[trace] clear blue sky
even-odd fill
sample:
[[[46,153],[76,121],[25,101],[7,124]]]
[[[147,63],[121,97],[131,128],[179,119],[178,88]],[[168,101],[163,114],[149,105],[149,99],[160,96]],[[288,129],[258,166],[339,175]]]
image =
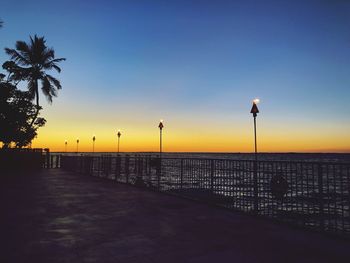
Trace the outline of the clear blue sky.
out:
[[[141,129],[148,120],[161,118],[178,123],[183,121],[184,129],[190,125],[190,119],[196,119],[196,126],[205,131],[210,119],[215,119],[214,125],[234,131],[251,124],[244,121],[249,118],[250,102],[254,97],[261,97],[261,118],[265,118],[264,134],[272,134],[277,130],[281,130],[276,136],[288,135],[293,140],[294,131],[301,137],[312,136],[312,132],[324,134],[324,140],[336,139],[321,147],[317,141],[304,149],[296,147],[295,150],[310,150],[338,148],[343,151],[350,148],[350,108],[348,104],[350,97],[350,1],[332,0],[302,1],[140,1],[14,1],[2,0],[0,16],[4,22],[4,26],[0,31],[0,48],[13,47],[16,40],[28,40],[30,35],[37,34],[46,37],[48,45],[54,47],[58,57],[66,57],[67,61],[62,64],[63,71],[59,76],[63,85],[63,90],[50,108],[45,110],[48,123],[56,121],[61,123],[73,112],[77,119],[103,120],[108,124],[108,119],[132,129]],[[132,119],[140,120],[140,126],[133,125],[124,118],[115,116],[120,112]],[[0,52],[0,63],[8,58],[4,52]]]

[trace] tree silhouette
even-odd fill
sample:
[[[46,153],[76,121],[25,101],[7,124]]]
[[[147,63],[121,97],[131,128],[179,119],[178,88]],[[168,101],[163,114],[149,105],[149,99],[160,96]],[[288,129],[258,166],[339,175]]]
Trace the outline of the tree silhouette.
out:
[[[0,18],[0,28],[3,27],[3,22]]]
[[[10,82],[4,81],[5,75],[0,73],[0,106],[1,110],[0,115],[0,140],[3,144],[3,148],[9,148],[13,142],[18,149],[28,145],[34,139],[37,134],[37,129],[45,124],[46,120],[42,118],[36,118],[35,122],[31,124],[33,117],[38,115],[36,105],[32,103],[31,97],[28,91],[26,92],[19,90],[12,84]]]
[[[27,86],[29,95],[32,100],[36,99],[36,113],[33,117],[31,125],[34,125],[41,108],[39,102],[39,80],[41,83],[41,89],[44,95],[51,104],[52,102],[52,98],[57,96],[57,90],[61,89],[61,85],[59,80],[48,74],[46,72],[53,69],[60,73],[61,70],[57,63],[65,60],[65,58],[55,58],[55,53],[53,49],[46,46],[46,40],[42,37],[35,35],[34,38],[30,36],[30,42],[28,43],[21,41],[16,41],[16,49],[5,48],[6,53],[10,56],[10,61],[8,61],[3,64],[3,68],[9,72],[9,80],[19,81],[22,80],[27,81]]]

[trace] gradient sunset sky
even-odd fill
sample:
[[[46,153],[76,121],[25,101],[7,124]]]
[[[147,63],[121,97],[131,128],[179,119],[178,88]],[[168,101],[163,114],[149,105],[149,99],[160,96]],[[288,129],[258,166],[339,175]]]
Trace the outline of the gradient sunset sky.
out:
[[[250,113],[251,101],[256,97],[260,98],[260,113],[257,118],[259,151],[270,152],[350,152],[350,1],[343,0],[237,1],[154,1],[150,0],[116,1],[24,1],[2,0],[0,14],[5,26],[0,31],[0,64],[9,59],[2,48],[14,48],[16,40],[29,40],[29,35],[45,36],[48,46],[54,47],[57,57],[64,57],[68,60],[61,63],[62,73],[57,75],[63,87],[52,105],[48,105],[44,97],[40,97],[44,110],[41,115],[47,119],[47,125],[40,129],[32,147],[49,147],[51,151],[64,151],[64,141],[68,139],[68,151],[76,151],[76,137],[80,138],[79,151],[92,151],[92,135],[96,135],[96,151],[117,151],[117,129],[122,130],[121,151],[157,151],[159,139],[158,119],[164,119],[164,151],[253,152],[253,119]]]

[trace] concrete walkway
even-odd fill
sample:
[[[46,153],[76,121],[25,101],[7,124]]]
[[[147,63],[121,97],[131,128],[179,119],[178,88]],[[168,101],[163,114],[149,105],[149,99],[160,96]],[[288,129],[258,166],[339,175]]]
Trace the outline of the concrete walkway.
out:
[[[129,262],[167,262],[270,262],[350,262],[350,242],[327,237],[321,234],[304,231],[267,221],[182,199],[100,179],[67,173],[59,170],[45,170],[39,173],[23,176],[17,176],[10,179],[2,179],[0,196],[1,212],[1,245],[0,262],[36,262]]]

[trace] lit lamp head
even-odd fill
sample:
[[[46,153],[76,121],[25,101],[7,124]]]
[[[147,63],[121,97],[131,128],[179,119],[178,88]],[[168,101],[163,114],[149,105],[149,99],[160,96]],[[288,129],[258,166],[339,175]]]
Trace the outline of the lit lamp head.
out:
[[[67,145],[67,140],[65,140],[65,145]]]
[[[163,120],[160,120],[159,126],[158,126],[160,130],[162,130],[164,126],[163,124]]]
[[[76,142],[79,143],[79,138],[77,138]]]
[[[94,134],[92,140],[95,141],[96,139],[95,135]]]
[[[118,138],[120,138],[121,134],[121,131],[119,129],[117,134]]]
[[[254,98],[253,103],[250,113],[254,114],[253,115],[253,117],[256,117],[259,112],[257,105],[260,101],[259,99],[255,99]]]

